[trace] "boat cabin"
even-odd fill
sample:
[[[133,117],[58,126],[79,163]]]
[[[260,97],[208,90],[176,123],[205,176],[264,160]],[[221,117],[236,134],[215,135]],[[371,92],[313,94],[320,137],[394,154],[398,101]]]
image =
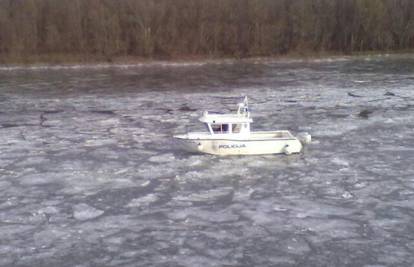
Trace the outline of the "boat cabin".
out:
[[[199,120],[206,125],[208,132],[212,135],[232,134],[233,135],[246,135],[250,134],[250,125],[253,121],[250,117],[250,113],[247,106],[247,100],[245,100],[245,103],[240,103],[238,110],[236,114],[218,114],[214,113],[204,112],[202,117]]]

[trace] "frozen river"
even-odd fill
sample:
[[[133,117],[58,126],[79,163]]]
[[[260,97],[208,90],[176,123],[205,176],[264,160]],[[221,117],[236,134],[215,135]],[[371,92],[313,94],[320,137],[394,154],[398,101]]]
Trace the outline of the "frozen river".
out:
[[[158,63],[136,66],[85,66],[18,68],[0,67],[0,266],[186,266],[190,267],[223,266],[411,266],[414,262],[414,56],[402,55],[301,61],[256,60],[169,64]],[[242,95],[248,95],[254,121],[253,128],[258,130],[289,129],[294,133],[306,131],[312,134],[313,141],[300,155],[231,157],[191,154],[178,150],[170,136],[192,130],[203,129],[196,121],[203,110],[233,111]]]

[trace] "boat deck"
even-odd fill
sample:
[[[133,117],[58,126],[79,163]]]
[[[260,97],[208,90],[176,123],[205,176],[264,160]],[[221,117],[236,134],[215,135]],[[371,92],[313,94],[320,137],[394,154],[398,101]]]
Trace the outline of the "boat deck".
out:
[[[216,134],[212,135],[206,132],[194,132],[183,135],[178,135],[174,137],[181,139],[200,140],[206,139],[211,140],[247,140],[251,141],[262,140],[280,140],[297,139],[288,131],[282,130],[284,131],[261,131],[251,132],[247,135],[233,134]]]

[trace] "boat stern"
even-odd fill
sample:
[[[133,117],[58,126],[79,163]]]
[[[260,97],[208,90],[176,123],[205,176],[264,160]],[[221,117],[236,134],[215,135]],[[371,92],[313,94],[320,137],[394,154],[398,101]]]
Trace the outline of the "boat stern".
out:
[[[312,138],[310,134],[306,132],[302,132],[297,135],[297,139],[304,145],[310,144],[312,140]]]

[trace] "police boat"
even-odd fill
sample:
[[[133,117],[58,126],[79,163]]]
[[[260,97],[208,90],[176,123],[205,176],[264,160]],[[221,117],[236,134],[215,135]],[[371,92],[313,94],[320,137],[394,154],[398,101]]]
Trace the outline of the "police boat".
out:
[[[250,126],[253,121],[250,115],[247,96],[243,102],[238,104],[237,113],[229,114],[218,114],[205,111],[199,121],[206,125],[207,132],[190,132],[186,134],[173,136],[182,146],[186,150],[192,152],[198,152],[219,155],[248,155],[271,154],[287,154],[298,153],[303,149],[303,144],[307,144],[311,142],[311,135],[307,133],[300,134],[296,137],[291,134],[288,130],[268,131],[252,131]]]

